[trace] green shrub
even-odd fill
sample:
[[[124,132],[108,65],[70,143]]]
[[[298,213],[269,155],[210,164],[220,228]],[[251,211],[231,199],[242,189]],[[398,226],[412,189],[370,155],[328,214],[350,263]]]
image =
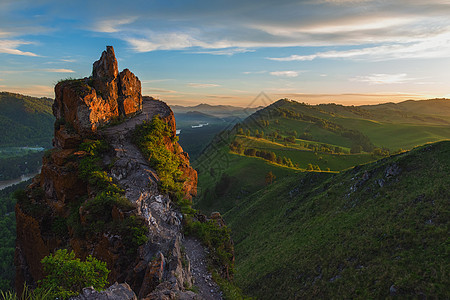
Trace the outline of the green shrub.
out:
[[[170,192],[174,193],[181,191],[183,184],[182,173],[179,169],[181,162],[179,157],[167,149],[165,143],[169,141],[175,144],[177,140],[177,137],[172,135],[172,133],[166,123],[162,121],[157,114],[150,122],[145,122],[137,127],[133,135],[133,141],[138,145],[144,156],[149,162],[150,166],[155,169],[160,179],[159,185],[161,192]]]
[[[41,261],[45,276],[43,280],[39,282],[39,286],[36,290],[36,292],[51,290],[52,298],[63,299],[78,295],[84,287],[92,286],[98,290],[103,290],[108,283],[107,278],[110,271],[106,268],[106,264],[89,255],[84,262],[75,257],[74,251],[68,252],[66,248],[44,257]]]
[[[74,231],[77,236],[85,236],[107,231],[120,235],[127,246],[127,253],[130,255],[135,254],[138,247],[147,241],[148,228],[142,219],[134,216],[126,216],[121,220],[113,220],[112,211],[115,208],[128,213],[136,208],[124,195],[124,190],[114,183],[112,179],[103,168],[100,155],[109,150],[109,146],[104,140],[93,140],[80,144],[79,150],[88,154],[79,161],[79,177],[89,183],[90,187],[94,188],[95,197],[87,201],[80,201],[70,208],[70,214],[67,223]],[[81,224],[79,211],[81,206],[84,212],[85,224]]]
[[[224,273],[229,273],[226,275],[232,276],[234,272],[233,247],[230,234],[231,234],[231,230],[226,226],[221,226],[214,220],[208,220],[207,222],[193,221],[189,217],[185,225],[185,233],[193,235],[199,238],[210,250],[210,257],[213,261],[214,267],[219,269],[223,276],[226,277]]]
[[[80,151],[84,151],[88,153],[93,156],[106,152],[109,148],[108,144],[103,140],[92,140],[79,144],[79,149]]]

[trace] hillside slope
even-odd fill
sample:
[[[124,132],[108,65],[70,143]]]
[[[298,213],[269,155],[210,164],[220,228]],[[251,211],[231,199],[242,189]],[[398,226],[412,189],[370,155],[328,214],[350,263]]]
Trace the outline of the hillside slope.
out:
[[[392,296],[438,298],[448,298],[450,294],[448,247],[448,239],[450,184],[450,141],[422,146],[409,152],[390,157],[337,174],[309,172],[296,174],[276,181],[268,187],[247,196],[224,215],[233,231],[236,254],[237,281],[248,293],[261,299],[348,298],[383,298]]]
[[[5,92],[0,92],[0,127],[2,130],[2,136],[0,140],[0,147],[11,146],[37,146],[50,147],[53,134],[53,128],[54,118],[52,114],[52,108],[53,100],[48,98],[38,98]]]

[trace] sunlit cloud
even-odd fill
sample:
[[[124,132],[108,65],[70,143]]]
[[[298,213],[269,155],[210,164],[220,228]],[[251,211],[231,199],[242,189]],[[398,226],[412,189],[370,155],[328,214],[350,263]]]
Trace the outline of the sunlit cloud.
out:
[[[272,71],[274,72],[270,72],[270,75],[281,77],[296,77],[300,74],[299,73],[298,71]]]
[[[204,83],[189,83],[188,86],[196,88],[207,88],[214,87],[218,87],[221,85],[216,84]]]
[[[251,74],[263,74],[268,72],[264,70],[261,71],[248,71],[242,73],[244,74],[248,74],[246,75]]]
[[[173,79],[156,79],[152,80],[142,80],[141,82],[142,84],[155,83],[170,81],[175,80]]]
[[[31,85],[27,86],[0,86],[0,88],[4,89],[9,92],[18,93],[25,95],[40,97],[54,97],[54,90],[53,86],[39,85]]]
[[[44,69],[42,70],[46,72],[59,73],[74,73],[76,72],[70,69]]]
[[[162,93],[164,94],[177,93],[177,91],[165,89],[155,88],[144,88],[143,91],[149,93]]]

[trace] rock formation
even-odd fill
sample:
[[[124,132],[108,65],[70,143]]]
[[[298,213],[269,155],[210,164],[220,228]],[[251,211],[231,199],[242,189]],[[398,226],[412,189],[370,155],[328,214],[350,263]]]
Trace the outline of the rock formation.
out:
[[[59,123],[67,125],[62,131],[66,132],[71,129],[83,135],[87,135],[97,131],[98,127],[122,116],[129,116],[137,113],[142,110],[142,105],[141,84],[138,78],[133,73],[126,69],[119,74],[117,61],[115,57],[113,46],[107,46],[107,50],[103,52],[99,60],[93,63],[92,77],[75,80],[66,80],[58,83],[55,88],[55,101],[53,107],[53,112]],[[61,142],[60,136],[55,136],[58,147]]]
[[[113,48],[109,45],[99,60],[94,63],[92,76],[88,78],[62,81],[56,85],[53,112],[56,118],[54,148],[45,155],[41,174],[35,177],[32,183],[21,196],[16,207],[17,235],[15,259],[16,269],[16,291],[21,292],[24,282],[33,287],[43,276],[40,259],[60,248],[68,248],[75,251],[77,257],[84,258],[91,255],[105,262],[111,271],[108,280],[112,282],[127,283],[139,298],[158,299],[193,299],[198,297],[185,289],[192,286],[189,259],[182,249],[183,237],[181,233],[182,215],[175,207],[168,195],[160,193],[158,189],[158,176],[131,141],[132,132],[135,126],[157,115],[167,123],[172,135],[176,132],[175,118],[170,108],[162,101],[142,97],[140,80],[127,69],[119,73]],[[130,217],[143,221],[148,229],[148,241],[134,250],[125,242],[130,232],[112,231],[109,227],[88,233],[78,227],[95,225],[89,223],[89,209],[85,208],[95,198],[96,188],[94,184],[80,175],[80,165],[82,158],[89,154],[85,151],[80,151],[80,144],[94,139],[105,139],[111,148],[101,157],[101,163],[107,175],[124,190],[124,195],[135,207],[128,211],[116,206],[102,213],[111,217],[114,225]],[[189,157],[177,143],[166,142],[166,148],[180,157],[182,163],[179,168],[183,172],[185,181],[183,189],[187,200],[196,194],[197,173],[189,164]],[[116,120],[121,121],[118,125],[101,127]]]

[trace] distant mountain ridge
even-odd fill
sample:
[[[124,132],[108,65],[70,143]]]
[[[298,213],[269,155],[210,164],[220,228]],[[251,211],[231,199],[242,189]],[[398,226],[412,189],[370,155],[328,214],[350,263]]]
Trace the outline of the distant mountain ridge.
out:
[[[204,113],[218,117],[225,117],[234,116],[244,118],[250,115],[256,111],[264,107],[263,106],[250,108],[227,105],[212,105],[203,103],[193,106],[184,106],[176,105],[170,106],[175,114],[182,113],[186,113],[192,111],[196,111]]]

